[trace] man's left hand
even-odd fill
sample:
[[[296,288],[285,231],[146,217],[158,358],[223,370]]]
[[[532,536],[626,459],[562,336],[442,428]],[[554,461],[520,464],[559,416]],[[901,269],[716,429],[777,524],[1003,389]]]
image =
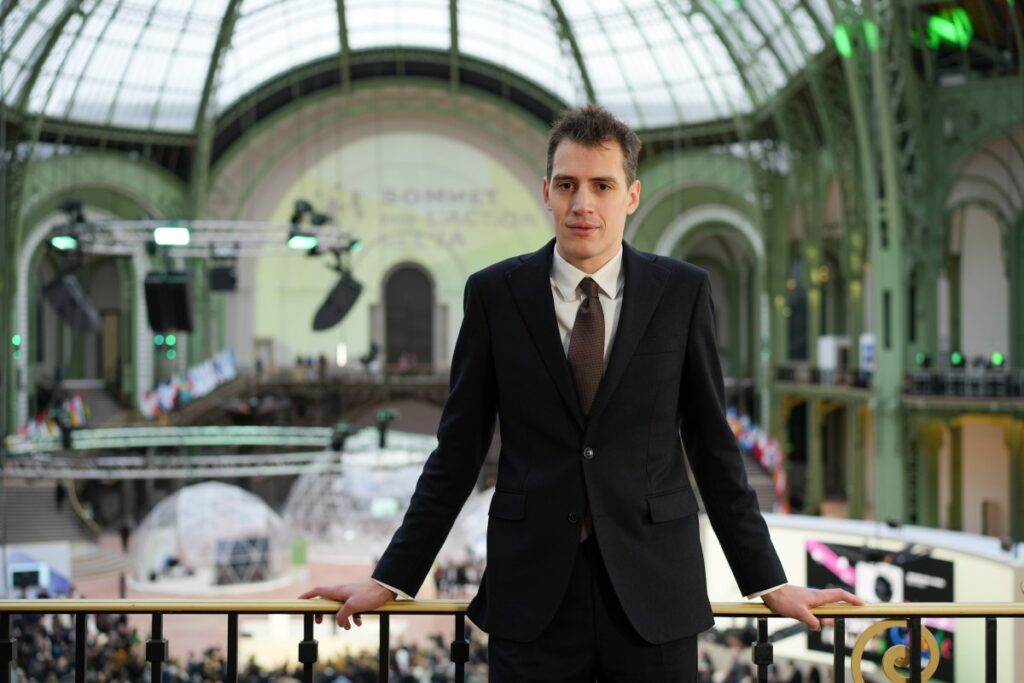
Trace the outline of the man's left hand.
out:
[[[845,590],[837,588],[825,589],[814,589],[793,585],[786,585],[762,596],[763,601],[774,613],[801,621],[814,631],[820,631],[820,621],[809,611],[813,608],[828,604],[842,601],[854,605],[864,605],[863,600]]]

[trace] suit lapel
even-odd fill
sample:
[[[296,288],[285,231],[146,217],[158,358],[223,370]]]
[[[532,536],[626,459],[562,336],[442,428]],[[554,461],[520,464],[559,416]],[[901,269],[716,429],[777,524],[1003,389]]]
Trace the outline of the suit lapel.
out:
[[[667,271],[651,262],[653,257],[639,252],[623,242],[624,286],[622,308],[609,359],[603,376],[598,388],[589,418],[589,424],[596,424],[619,383],[660,299],[666,283]]]
[[[576,391],[558,332],[550,281],[550,273],[554,240],[551,240],[547,245],[525,259],[521,265],[508,273],[507,278],[513,297],[541,357],[570,412],[581,427],[585,424]]]

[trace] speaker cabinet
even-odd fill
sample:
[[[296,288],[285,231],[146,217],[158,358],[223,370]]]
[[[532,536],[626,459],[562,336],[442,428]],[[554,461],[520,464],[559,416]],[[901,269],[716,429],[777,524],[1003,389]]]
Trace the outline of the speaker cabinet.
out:
[[[329,329],[342,320],[352,307],[362,291],[362,285],[345,271],[337,284],[329,294],[327,298],[315,314],[313,325],[313,329],[317,331]]]
[[[147,275],[145,281],[145,292],[148,318],[151,329],[155,331],[181,331],[190,332],[193,328],[190,287],[188,274],[184,272],[173,271],[169,272],[152,272]]]

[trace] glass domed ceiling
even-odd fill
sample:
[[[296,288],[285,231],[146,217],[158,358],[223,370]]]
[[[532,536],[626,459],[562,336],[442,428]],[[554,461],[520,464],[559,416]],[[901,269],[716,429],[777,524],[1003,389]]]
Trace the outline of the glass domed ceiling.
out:
[[[340,54],[343,38],[352,52],[382,48],[451,49],[452,40],[450,0],[6,0],[0,36],[0,89],[7,107],[56,119],[134,129],[193,132],[207,81],[211,82],[209,113],[221,111],[260,84],[303,64]],[[636,126],[648,128],[729,118],[749,112],[763,104],[814,55],[822,50],[833,23],[825,0],[458,0],[456,7],[456,37],[459,53],[503,67],[542,86],[572,106],[593,98]],[[209,75],[222,27],[227,39],[211,80]]]

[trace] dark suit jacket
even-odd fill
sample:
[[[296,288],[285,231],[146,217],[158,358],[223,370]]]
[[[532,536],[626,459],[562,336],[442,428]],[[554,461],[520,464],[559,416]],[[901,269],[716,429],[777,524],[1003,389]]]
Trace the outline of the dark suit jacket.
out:
[[[438,448],[429,456],[404,519],[372,576],[411,595],[418,590],[475,481],[493,435],[496,416],[500,420],[502,444],[487,536],[487,570],[468,614],[484,631],[510,640],[529,641],[539,636],[561,602],[576,555],[585,500],[589,501],[597,543],[620,601],[635,630],[649,642],[660,643],[697,633],[712,626],[697,521],[697,503],[685,470],[680,434],[709,516],[742,592],[747,595],[785,582],[785,576],[747,480],[737,444],[724,415],[722,377],[714,333],[713,306],[706,272],[680,260],[642,253],[624,244],[624,301],[611,353],[588,420],[583,417],[558,331],[549,279],[554,240],[537,252],[503,261],[469,277],[465,291],[464,318],[452,360],[451,391],[440,421]]]

